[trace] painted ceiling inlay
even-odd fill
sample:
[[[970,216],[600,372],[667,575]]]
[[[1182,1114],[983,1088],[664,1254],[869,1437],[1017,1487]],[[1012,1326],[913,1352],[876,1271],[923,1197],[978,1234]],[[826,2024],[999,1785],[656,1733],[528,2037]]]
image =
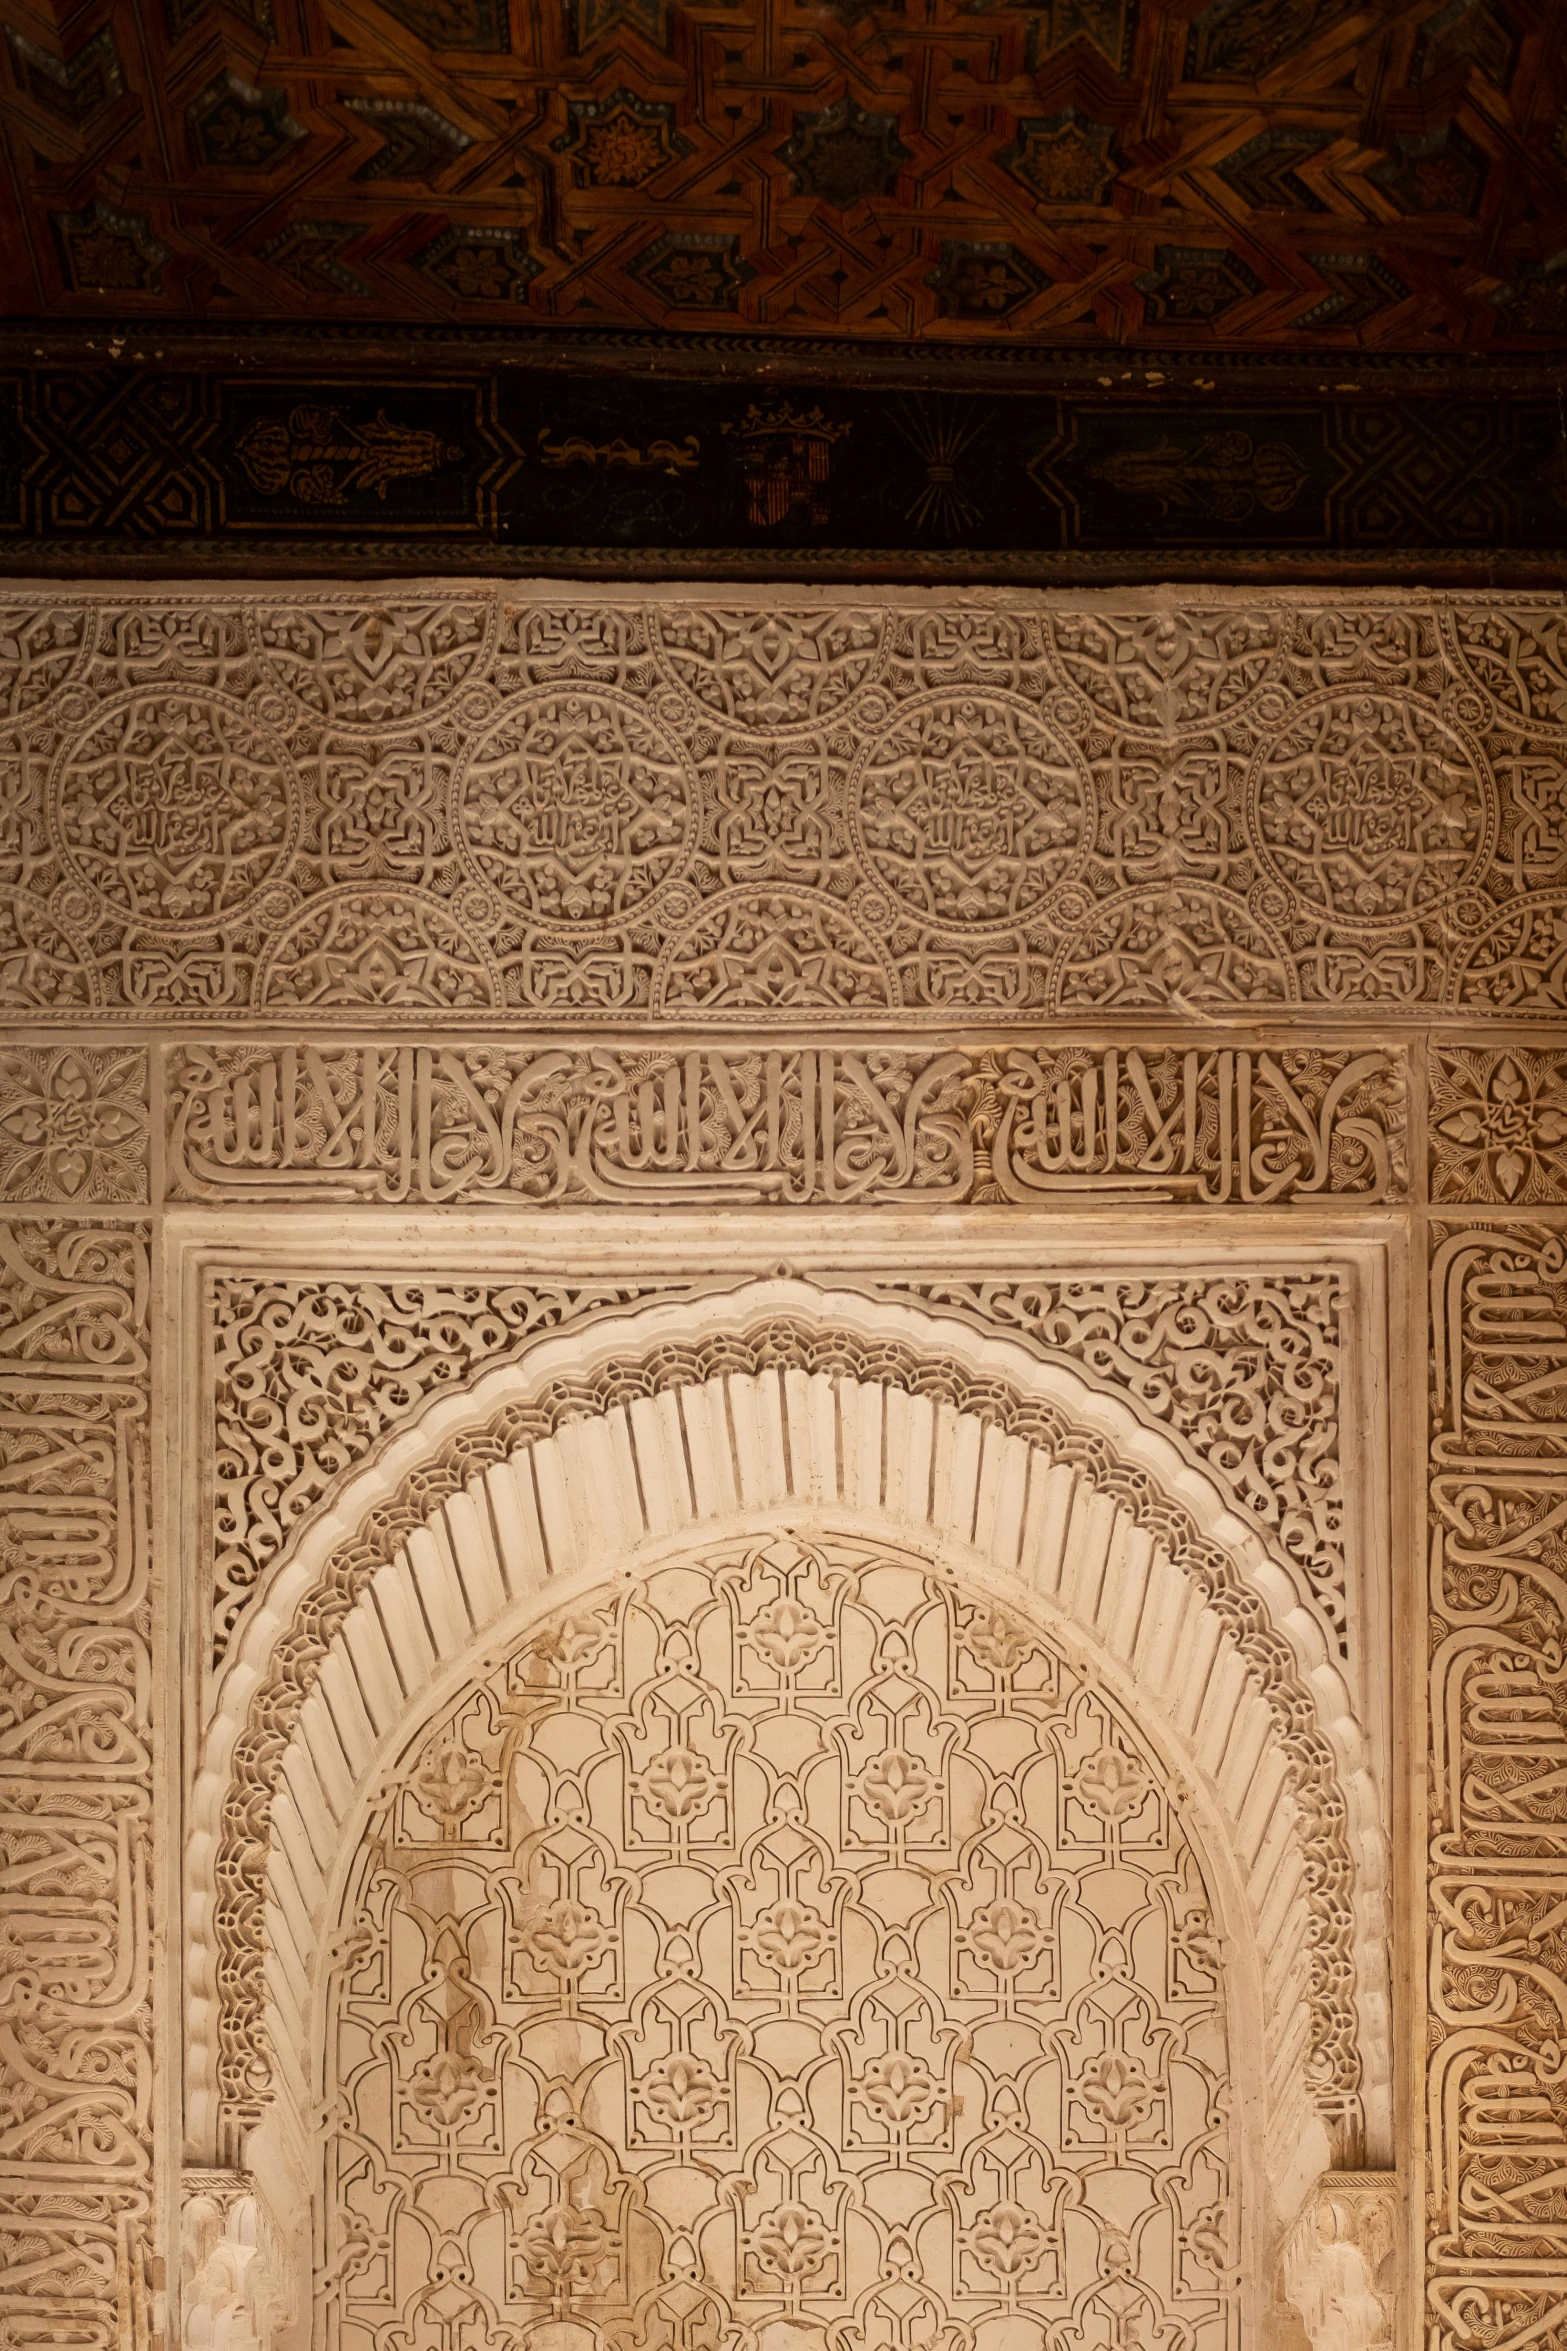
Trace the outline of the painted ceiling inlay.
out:
[[[1567,23],[1560,0],[1208,0],[907,1],[694,8],[666,0],[286,0],[165,0],[161,9],[115,0],[89,34],[63,6],[11,1],[0,84],[8,176],[0,213],[0,287],[11,315],[569,322],[574,326],[984,341],[1011,334],[1067,345],[1529,350],[1567,337]]]

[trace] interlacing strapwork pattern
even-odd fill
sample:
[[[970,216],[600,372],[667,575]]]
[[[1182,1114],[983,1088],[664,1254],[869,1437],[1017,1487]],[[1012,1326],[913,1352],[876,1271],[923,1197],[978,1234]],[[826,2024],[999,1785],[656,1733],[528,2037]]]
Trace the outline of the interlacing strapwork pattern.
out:
[[[1433,1447],[1430,1646],[1432,1759],[1429,2307],[1443,2351],[1556,2342],[1567,2323],[1567,1733],[1562,1702],[1567,1626],[1567,1239],[1557,1228],[1470,1226],[1433,1231]]]
[[[291,1023],[406,1020],[470,1030],[510,1011],[564,1026],[646,1019],[768,1027],[824,1012],[879,1026],[1066,1016],[1274,1017],[1292,1005],[1374,1010],[1380,1020],[1446,1004],[1533,1022],[1567,1007],[1567,636],[1560,599],[1541,595],[1362,598],[1212,592],[1187,605],[976,596],[941,606],[823,593],[811,601],[409,586],[296,600],[241,592],[11,592],[0,615],[0,1001],[18,1012],[197,1019],[257,1012]]]
[[[495,0],[390,0],[362,24],[273,0],[232,0],[233,39],[214,47],[208,0],[106,0],[91,23],[34,11],[8,27],[6,254],[13,316],[126,324],[150,346],[182,319],[218,335],[239,320],[246,360],[273,356],[262,321],[304,327],[327,356],[267,402],[248,390],[255,364],[230,365],[231,432],[252,489],[318,512],[439,467],[453,401],[421,414],[354,393],[350,355],[378,320],[442,339],[417,368],[387,369],[388,390],[446,389],[452,348],[553,332],[564,382],[516,421],[512,462],[554,479],[567,517],[571,468],[626,467],[657,498],[698,462],[678,404],[689,361],[660,420],[677,436],[631,446],[661,347],[692,335],[714,374],[739,376],[759,336],[778,356],[757,374],[737,472],[757,523],[804,522],[843,431],[811,399],[826,349],[937,347],[1029,361],[1073,348],[1093,371],[1218,353],[1234,366],[1232,404],[1160,402],[1144,448],[1103,471],[1151,506],[1196,502],[1225,523],[1296,513],[1308,468],[1284,401],[1262,409],[1241,354],[1301,354],[1306,385],[1357,372],[1368,354],[1560,350],[1564,315],[1555,243],[1567,195],[1561,26],[1552,6],[1413,0],[1390,18],[1340,0],[935,0],[889,12],[846,0],[821,13],[731,0],[718,31],[696,0],[573,0],[543,9]],[[129,502],[145,462],[123,391],[97,433],[81,430],[82,396],[52,404],[89,480]],[[974,433],[966,405],[937,399],[888,425],[931,462],[926,499],[940,507],[943,457],[954,532],[968,510],[951,463]],[[142,430],[182,456],[212,435],[209,409],[165,391]],[[1361,429],[1377,450],[1403,423],[1397,401],[1377,401]],[[54,491],[64,528],[91,528],[74,475]],[[195,494],[163,493],[169,533],[191,531]],[[798,338],[797,399],[766,398]],[[1413,464],[1397,520],[1431,486]],[[586,354],[624,347],[618,379]],[[1200,457],[1178,431],[1195,413]],[[679,507],[661,504],[680,549]]]
[[[1064,2326],[1089,2351],[1139,2341],[1221,2351],[1234,2340],[1239,2254],[1221,1939],[1200,1863],[1153,1758],[1108,1698],[1019,1618],[907,1553],[782,1535],[701,1555],[580,1603],[484,1676],[412,1749],[373,1821],[344,1905],[328,1983],[325,2265],[332,2351],[403,2341],[683,2345],[852,2337],[873,2351],[992,2338],[1042,2348]]]

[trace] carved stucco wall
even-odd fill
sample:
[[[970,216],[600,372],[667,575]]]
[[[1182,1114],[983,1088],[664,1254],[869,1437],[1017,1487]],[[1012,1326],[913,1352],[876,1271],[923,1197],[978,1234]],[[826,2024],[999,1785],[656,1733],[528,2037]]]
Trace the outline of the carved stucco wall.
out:
[[[1157,2281],[1068,2184],[1027,2276],[1075,2279],[1051,2344],[1130,2339],[1138,2293],[1209,2298],[1198,2328],[1346,2349],[1428,2325],[1451,2351],[1549,2342],[1567,2321],[1567,1947],[1562,1944],[1567,1065],[1567,606],[1515,597],[684,597],[433,586],[390,594],[10,590],[0,620],[0,1309],[0,1802],[0,2303],[14,2345],[280,2345],[342,2322],[352,2267],[311,2133],[375,1993],[340,1945],[372,1895],[350,1856],[449,1833],[403,1794],[480,1692],[537,1647],[547,1575],[680,1576],[739,1542],[871,1546],[945,1610],[988,1603],[1098,1715],[1100,1744],[1166,1773],[1159,1882],[1203,1883],[1233,1949],[1220,2007],[1182,2018],[1226,2079],[1231,2199],[1173,2200]],[[1052,1478],[1083,1481],[1084,1511],[1053,1554],[1027,1513]],[[500,1545],[463,1516],[511,1483],[537,1514]],[[952,2293],[976,2292],[971,2210],[957,2195],[946,2254]],[[1117,1630],[1115,1596],[1166,1593],[1168,1640]],[[677,2296],[722,2256],[701,2230],[660,2257]],[[653,1496],[672,1411],[689,1471],[682,1508]],[[496,2048],[448,2014],[438,2034],[498,2086]],[[1035,2007],[1062,2085],[1087,2061]],[[321,1820],[341,1830],[340,1872],[311,1843]],[[1059,1867],[1081,1821],[1042,1825]],[[438,2055],[426,2014],[405,2070]],[[688,1451],[715,1413],[710,1474]]]

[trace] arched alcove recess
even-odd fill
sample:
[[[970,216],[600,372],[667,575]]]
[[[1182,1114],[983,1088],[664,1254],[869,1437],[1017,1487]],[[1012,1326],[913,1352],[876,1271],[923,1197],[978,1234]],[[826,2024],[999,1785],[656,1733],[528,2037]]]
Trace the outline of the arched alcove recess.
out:
[[[1255,2293],[1262,2072],[1257,1976],[1242,1892],[1194,1831],[1199,1807],[1098,1667],[1068,1657],[1018,1591],[818,1511],[805,1534],[772,1523],[691,1537],[583,1591],[484,1658],[405,1743],[327,1876],[325,1961],[318,1975],[317,2332],[346,2351],[459,2336],[542,2349],[565,2319],[603,2341],[830,2344],[848,2331],[892,2351],[913,2306],[930,2322],[913,2340],[1036,2346],[1070,2316],[1098,2343],[1134,2312],[1145,2340],[1225,2351]]]
[[[369,1793],[441,1691],[577,1586],[628,1573],[690,1536],[825,1518],[865,1540],[877,1532],[993,1589],[1013,1589],[1113,1689],[1169,1767],[1233,1892],[1227,1927],[1239,1969],[1254,1968],[1261,2063],[1259,2151],[1276,2219],[1288,2221],[1319,2169],[1386,2158],[1389,2057],[1382,1955],[1384,1847],[1363,1739],[1325,1630],[1284,1568],[1173,1443],[1075,1372],[932,1309],[782,1278],[746,1283],[722,1298],[649,1305],[552,1340],[430,1411],[354,1478],[282,1562],[250,1613],[220,1687],[193,1800],[188,1855],[188,2119],[194,2155],[231,2160],[266,2112],[309,2116],[314,1992],[331,1860],[359,1836]]]

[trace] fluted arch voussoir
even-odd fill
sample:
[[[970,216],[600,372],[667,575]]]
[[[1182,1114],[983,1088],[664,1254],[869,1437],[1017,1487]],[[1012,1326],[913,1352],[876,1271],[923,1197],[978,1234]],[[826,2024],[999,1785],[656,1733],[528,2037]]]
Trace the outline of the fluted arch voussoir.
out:
[[[1297,2170],[1355,2154],[1364,2100],[1385,2097],[1386,2045],[1375,1947],[1381,1920],[1373,1798],[1347,1694],[1326,1669],[1286,1573],[1173,1443],[1077,1375],[938,1310],[780,1279],[749,1283],[723,1298],[652,1305],[558,1337],[431,1411],[343,1492],[335,1512],[283,1566],[236,1648],[210,1731],[191,1844],[190,2123],[215,2150],[221,2108],[231,2155],[266,2095],[244,2069],[264,2045],[294,2112],[307,2110],[312,1986],[335,1856],[356,1834],[368,1788],[452,1674],[581,1586],[723,1529],[793,1519],[875,1531],[1006,1586],[1051,1619],[1122,1686],[1212,1824],[1245,1913],[1265,2049],[1268,2167],[1281,2203]]]

